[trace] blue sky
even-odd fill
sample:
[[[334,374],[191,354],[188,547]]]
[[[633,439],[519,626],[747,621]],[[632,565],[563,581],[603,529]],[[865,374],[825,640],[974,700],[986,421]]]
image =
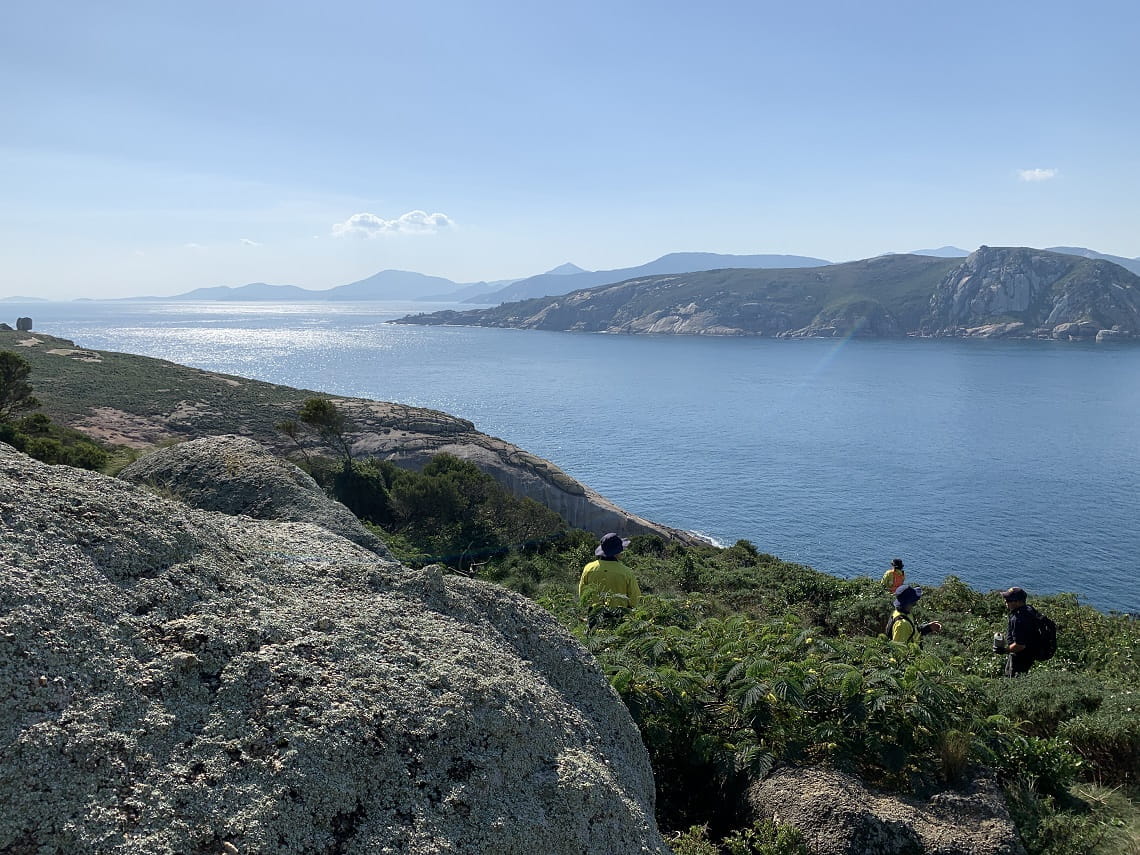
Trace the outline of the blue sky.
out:
[[[1140,255],[1140,118],[1136,48],[1140,5],[1132,2],[804,2],[479,2],[305,4],[294,2],[64,2],[9,4],[0,38],[0,294],[57,297],[171,294],[197,287],[262,281],[325,289],[393,267],[467,281],[527,276],[569,261],[591,270],[633,266],[672,251],[804,254],[837,261],[942,245],[1077,245],[1128,257]]]

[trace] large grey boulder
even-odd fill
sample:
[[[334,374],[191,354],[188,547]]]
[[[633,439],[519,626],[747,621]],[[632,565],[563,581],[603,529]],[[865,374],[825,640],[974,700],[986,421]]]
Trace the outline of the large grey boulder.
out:
[[[999,787],[991,780],[976,780],[968,790],[948,790],[923,801],[873,792],[852,776],[837,771],[818,768],[785,768],[751,787],[747,800],[755,816],[799,828],[811,855],[1025,855]]]
[[[502,589],[428,570],[416,573],[310,523],[261,521],[195,509],[118,480],[66,466],[48,467],[0,444],[0,852],[123,855],[127,853],[517,853],[667,853],[653,822],[654,790],[648,758],[628,713],[584,649],[539,607]]]
[[[194,507],[232,515],[243,514],[257,519],[308,522],[318,525],[386,557],[391,557],[384,543],[364,527],[356,516],[343,505],[328,497],[312,477],[293,464],[276,456],[254,440],[234,435],[200,438],[157,450],[131,463],[118,474],[121,479],[166,491]]]

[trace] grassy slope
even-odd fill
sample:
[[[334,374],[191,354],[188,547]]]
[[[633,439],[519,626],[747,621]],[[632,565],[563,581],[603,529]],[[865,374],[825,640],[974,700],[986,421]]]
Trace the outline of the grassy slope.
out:
[[[44,413],[66,425],[85,417],[93,408],[110,407],[148,418],[160,418],[176,410],[181,402],[199,402],[204,421],[197,424],[223,432],[234,432],[244,427],[258,437],[274,433],[273,424],[293,413],[304,398],[318,394],[284,386],[207,372],[159,359],[106,351],[96,352],[102,361],[92,362],[48,352],[75,348],[70,342],[41,334],[0,331],[0,349],[14,351],[31,364],[30,378]],[[34,347],[20,346],[18,342],[39,338],[44,344]]]

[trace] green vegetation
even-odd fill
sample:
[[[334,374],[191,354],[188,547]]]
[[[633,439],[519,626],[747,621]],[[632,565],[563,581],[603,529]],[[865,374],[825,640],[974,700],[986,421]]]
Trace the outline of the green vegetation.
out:
[[[32,394],[32,386],[26,381],[31,367],[25,360],[11,351],[0,351],[0,422],[8,422],[17,413],[39,407],[39,402]]]
[[[17,418],[17,414],[38,408],[40,404],[33,394],[32,386],[28,380],[31,368],[28,362],[14,352],[0,350],[0,440],[37,459],[50,464],[64,464],[94,470],[102,469],[110,459],[108,452],[77,431],[61,426],[42,413],[34,413]]]
[[[514,566],[547,556],[568,538],[568,530],[559,516],[534,500],[516,498],[472,463],[441,453],[420,472],[402,469],[386,461],[370,459],[357,462],[350,468],[325,460],[315,460],[311,468],[313,475],[327,489],[381,535],[408,564],[442,563],[465,574],[477,572],[509,574]],[[534,593],[532,572],[520,587]],[[491,570],[491,559],[499,559]]]
[[[303,432],[307,430],[338,451],[344,472],[350,471],[353,465],[351,444],[347,435],[350,425],[349,420],[331,399],[317,397],[306,399],[301,406],[296,420],[287,419],[277,425],[278,429],[292,440],[307,460],[312,460],[302,440]]]
[[[157,359],[117,352],[76,350],[73,342],[41,334],[0,331],[0,350],[13,350],[29,363],[43,411],[56,423],[73,424],[90,417],[92,412],[104,408],[128,413],[138,421],[155,421],[160,433],[172,437],[192,438],[203,435],[232,433],[240,427],[262,442],[276,438],[275,423],[294,416],[302,399],[317,394],[289,387],[213,373]],[[188,406],[195,412],[192,425],[168,419],[170,414]],[[39,343],[34,346],[20,346],[31,337]]]
[[[974,591],[953,576],[927,590],[920,612],[940,619],[945,629],[916,651],[881,637],[890,606],[876,579],[841,580],[763,553],[746,540],[727,548],[688,547],[647,536],[635,537],[622,559],[636,572],[645,595],[640,606],[614,627],[588,633],[575,587],[581,568],[591,558],[596,538],[567,528],[540,505],[514,499],[471,464],[440,455],[419,474],[373,460],[358,461],[350,473],[331,460],[313,465],[319,480],[375,527],[402,559],[414,566],[437,562],[531,596],[555,614],[592,652],[638,724],[653,763],[658,791],[658,821],[677,853],[798,853],[803,845],[792,831],[751,823],[743,804],[744,791],[778,764],[821,764],[853,773],[885,789],[922,796],[969,779],[980,768],[998,774],[1030,853],[1140,852],[1136,804],[1140,719],[1135,712],[1140,696],[1140,628],[1130,616],[1101,614],[1069,595],[1033,598],[1062,627],[1057,657],[1014,682],[1001,677],[1002,659],[991,652],[991,633],[1003,627],[1006,613],[1000,598]]]

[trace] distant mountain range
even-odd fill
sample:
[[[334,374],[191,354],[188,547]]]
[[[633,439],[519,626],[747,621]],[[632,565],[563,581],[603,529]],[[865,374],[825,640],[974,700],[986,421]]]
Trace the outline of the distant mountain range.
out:
[[[946,258],[963,258],[969,255],[969,251],[953,246],[944,246],[937,249],[915,250],[907,254]]]
[[[1101,253],[1086,248],[1076,247],[1048,247],[1049,251],[1108,261],[1116,264],[1140,276],[1140,257],[1134,258],[1128,258]]]
[[[274,285],[265,283],[201,288],[170,297],[142,297],[133,299],[156,301],[349,301],[404,300],[491,305],[562,294],[648,276],[692,273],[722,269],[794,269],[832,266],[831,262],[818,258],[780,254],[739,255],[693,252],[668,254],[640,266],[602,271],[589,271],[568,262],[544,273],[524,278],[472,283],[458,283],[447,278],[400,270],[384,270],[364,279],[328,289],[308,289],[292,285]],[[1076,247],[1052,247],[1049,251],[1112,262],[1140,275],[1140,258],[1130,259]],[[967,257],[968,251],[951,245],[936,249],[918,250],[906,255],[947,259]]]
[[[600,271],[560,272],[574,265],[564,265],[554,271],[517,281],[500,290],[466,299],[467,303],[494,304],[569,293],[571,291],[619,282],[638,277],[665,274],[688,273],[707,270],[731,268],[795,268],[824,266],[831,263],[822,259],[791,255],[729,255],[710,253],[688,252],[669,254],[637,267]]]
[[[1104,340],[1140,336],[1140,277],[1111,261],[1030,248],[992,248],[983,246],[965,258],[912,254],[891,254],[865,260],[805,269],[723,269],[681,274],[646,276],[572,292],[462,312],[448,311],[405,317],[397,323],[489,326],[589,332],[817,337],[977,336]]]

